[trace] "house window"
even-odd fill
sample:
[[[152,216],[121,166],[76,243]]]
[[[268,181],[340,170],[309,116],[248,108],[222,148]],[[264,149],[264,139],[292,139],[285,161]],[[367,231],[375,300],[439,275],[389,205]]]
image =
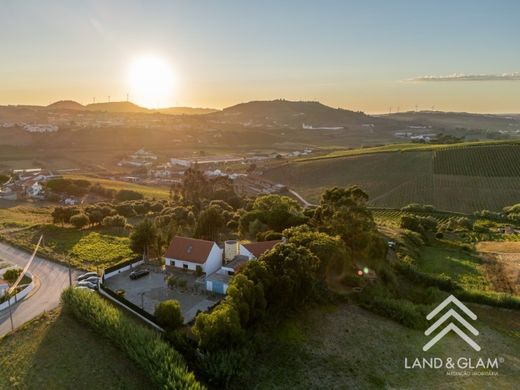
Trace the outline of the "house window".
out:
[[[188,264],[183,264],[183,268],[185,269],[188,269]]]

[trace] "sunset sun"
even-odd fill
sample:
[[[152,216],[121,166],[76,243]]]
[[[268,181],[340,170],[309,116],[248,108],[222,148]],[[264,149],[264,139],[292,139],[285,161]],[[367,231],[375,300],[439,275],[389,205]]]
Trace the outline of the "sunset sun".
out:
[[[154,108],[165,107],[171,104],[175,79],[173,70],[170,64],[161,57],[147,56],[135,59],[130,65],[128,77],[130,99],[137,104],[150,108]]]

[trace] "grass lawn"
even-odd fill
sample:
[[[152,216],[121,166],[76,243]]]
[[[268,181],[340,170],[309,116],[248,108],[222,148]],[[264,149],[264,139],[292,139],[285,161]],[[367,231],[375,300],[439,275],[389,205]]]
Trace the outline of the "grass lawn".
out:
[[[444,274],[450,277],[459,283],[466,289],[488,290],[492,288],[486,276],[487,270],[486,265],[482,259],[474,255],[455,248],[450,248],[438,246],[426,246],[421,249],[420,257],[417,261],[417,265],[422,271],[433,274]]]
[[[63,227],[50,224],[35,227],[5,234],[7,241],[31,251],[42,233],[45,237],[38,253],[52,259],[66,263],[69,257],[72,265],[83,269],[96,270],[98,266],[104,268],[131,259],[134,255],[129,247],[129,240],[126,232],[122,232],[108,228],[100,228],[81,230],[71,227]]]
[[[52,209],[51,207],[35,207],[30,204],[10,201],[0,201],[0,230],[11,228],[31,226],[37,224],[53,222],[51,217]]]
[[[0,388],[5,389],[129,389],[138,389],[153,388],[143,373],[118,350],[106,340],[101,338],[92,331],[58,309],[41,316],[0,340]]]
[[[253,367],[246,376],[233,384],[232,388],[277,389],[378,389],[385,388],[408,389],[451,389],[455,388],[476,389],[488,388],[514,389],[520,381],[520,362],[518,358],[520,347],[520,313],[501,309],[472,305],[471,309],[480,317],[475,325],[481,333],[477,339],[482,349],[478,354],[455,335],[449,335],[427,352],[421,351],[428,338],[419,330],[412,330],[352,305],[342,304],[337,306],[317,307],[304,314],[297,315],[266,335],[263,350],[255,360]],[[462,357],[501,357],[505,360],[499,367],[497,377],[474,376],[466,377],[446,376],[445,370],[439,369],[412,370],[404,368],[404,358],[427,357]]]

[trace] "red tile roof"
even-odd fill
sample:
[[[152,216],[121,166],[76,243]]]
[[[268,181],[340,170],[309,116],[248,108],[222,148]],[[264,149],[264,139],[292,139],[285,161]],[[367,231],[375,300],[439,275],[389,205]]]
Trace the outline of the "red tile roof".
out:
[[[273,248],[276,244],[281,242],[281,240],[271,240],[273,241],[268,241],[258,242],[243,244],[241,245],[244,247],[256,257],[258,258],[259,257],[266,252]]]
[[[166,252],[165,257],[172,259],[181,260],[201,264],[205,263],[210,253],[212,248],[215,243],[211,241],[190,238],[186,237],[176,236],[172,240]]]
[[[0,278],[0,285],[7,284],[8,286],[8,282],[5,280]]]

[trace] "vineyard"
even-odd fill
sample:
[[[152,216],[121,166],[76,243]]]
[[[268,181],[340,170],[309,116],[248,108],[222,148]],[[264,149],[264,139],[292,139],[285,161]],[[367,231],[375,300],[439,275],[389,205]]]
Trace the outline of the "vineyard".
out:
[[[322,191],[333,186],[360,185],[370,196],[369,205],[373,207],[398,209],[410,203],[430,204],[441,210],[471,214],[475,211],[485,209],[497,211],[508,205],[520,203],[520,143],[480,143],[448,145],[428,145],[430,150],[416,149],[389,151],[390,147],[376,153],[366,153],[366,150],[357,155],[352,151],[348,152],[352,155],[345,157],[322,158],[314,160],[298,161],[268,169],[264,173],[266,178],[293,188],[309,201],[318,202]]]
[[[452,148],[437,150],[433,151],[433,170],[434,174],[472,176],[497,177],[520,177],[520,145],[487,146]]]
[[[454,217],[462,217],[460,216],[468,217],[465,215],[456,213],[436,212],[431,211],[427,212],[415,211],[411,212],[394,209],[372,208],[371,210],[375,220],[378,224],[382,224],[399,225],[401,217],[404,215],[409,215],[430,216],[436,219],[439,224],[446,222],[449,218]]]

